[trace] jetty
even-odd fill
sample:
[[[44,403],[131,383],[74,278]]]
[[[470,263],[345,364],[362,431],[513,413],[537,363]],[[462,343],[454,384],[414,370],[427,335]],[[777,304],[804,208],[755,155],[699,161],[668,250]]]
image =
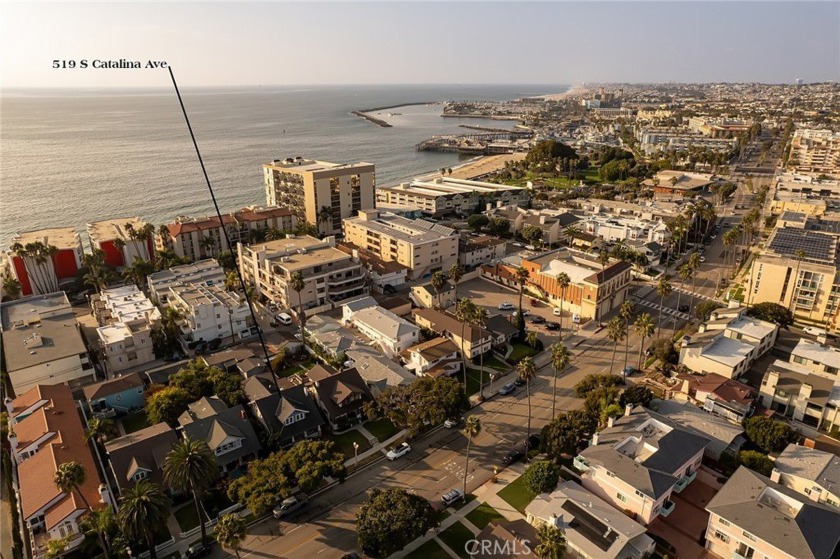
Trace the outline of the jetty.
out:
[[[392,125],[385,121],[377,118],[364,112],[357,110],[351,112],[353,114],[360,117],[365,119],[381,127],[385,128],[392,127]]]

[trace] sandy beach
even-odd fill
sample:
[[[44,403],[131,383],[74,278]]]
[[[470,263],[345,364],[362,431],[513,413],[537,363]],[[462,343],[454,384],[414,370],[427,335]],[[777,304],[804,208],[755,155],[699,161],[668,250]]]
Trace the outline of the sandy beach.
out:
[[[574,97],[585,93],[588,89],[587,87],[580,85],[575,85],[565,92],[561,93],[544,95],[539,97],[548,100],[552,100],[556,101],[566,99],[564,98]]]
[[[525,153],[515,153],[511,154],[503,154],[480,157],[474,160],[469,161],[456,167],[452,167],[452,174],[445,176],[459,179],[472,179],[476,177],[480,177],[491,172],[504,168],[506,161],[518,161],[524,159],[526,155]],[[433,179],[442,175],[438,172],[418,177],[421,179]]]

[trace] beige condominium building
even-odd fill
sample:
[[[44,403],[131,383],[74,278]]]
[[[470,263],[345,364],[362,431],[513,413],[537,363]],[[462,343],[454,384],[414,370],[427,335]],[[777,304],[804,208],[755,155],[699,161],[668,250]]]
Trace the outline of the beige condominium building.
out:
[[[354,261],[352,256],[336,248],[334,236],[319,240],[309,236],[287,238],[250,246],[239,245],[239,261],[245,281],[255,286],[257,295],[263,295],[284,308],[298,309],[301,304],[305,310],[331,308],[336,304],[368,293],[367,279],[361,263]],[[289,285],[294,272],[300,272],[305,282],[304,288],[298,293]]]
[[[487,204],[507,206],[526,206],[530,198],[529,191],[524,188],[479,181],[439,177],[429,181],[417,180],[395,186],[379,188],[376,192],[377,202],[419,209],[426,215],[439,216],[452,213],[469,214],[485,208]]]
[[[840,237],[830,234],[792,228],[775,229],[768,241],[764,250],[753,263],[746,288],[747,303],[752,304],[763,302],[774,302],[791,309],[797,319],[822,324],[833,330],[838,329],[838,304],[840,300],[840,275],[837,270],[840,259]]]
[[[795,132],[791,143],[790,154],[788,165],[798,171],[833,174],[840,172],[840,132],[834,132],[830,130],[800,129]]]
[[[267,204],[288,207],[294,211],[298,218],[317,226],[320,233],[328,235],[341,234],[342,219],[354,216],[361,209],[374,207],[375,170],[374,164],[362,162],[350,164],[337,164],[294,157],[278,160],[263,165],[264,181]]]
[[[385,261],[395,261],[409,268],[411,278],[416,279],[427,277],[436,271],[447,270],[458,261],[458,251],[459,235],[455,230],[423,219],[412,220],[389,213],[367,209],[359,212],[359,217],[344,219],[344,232],[346,240],[369,251]]]

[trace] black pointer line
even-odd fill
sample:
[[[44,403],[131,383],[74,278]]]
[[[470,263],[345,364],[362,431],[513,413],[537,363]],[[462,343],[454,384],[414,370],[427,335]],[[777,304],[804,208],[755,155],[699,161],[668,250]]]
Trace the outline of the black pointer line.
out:
[[[213,203],[226,244],[233,257],[236,271],[241,289],[248,306],[252,319],[257,328],[258,337],[265,356],[265,364],[271,374],[275,387],[279,393],[280,389],[275,375],[271,365],[269,353],[250,298],[247,294],[247,290],[241,270],[236,260],[238,249],[235,253],[230,243],[229,237],[207,172],[183,101],[171,67],[168,67],[169,73],[197,156],[209,192]],[[231,332],[232,340],[235,333]]]

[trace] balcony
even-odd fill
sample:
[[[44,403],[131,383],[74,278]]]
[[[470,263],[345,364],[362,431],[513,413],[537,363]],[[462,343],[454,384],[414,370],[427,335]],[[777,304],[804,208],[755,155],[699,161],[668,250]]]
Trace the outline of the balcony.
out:
[[[678,493],[682,492],[691,482],[693,482],[697,475],[696,471],[688,475],[682,477],[677,483],[673,489]]]
[[[737,550],[733,551],[732,559],[753,559],[754,554],[754,550],[749,548],[746,550]]]
[[[576,456],[573,461],[574,468],[580,471],[585,471],[589,470],[589,465],[585,458],[580,456]]]
[[[660,516],[666,517],[670,515],[673,511],[675,507],[675,503],[667,499],[663,504],[662,508],[660,511]]]

